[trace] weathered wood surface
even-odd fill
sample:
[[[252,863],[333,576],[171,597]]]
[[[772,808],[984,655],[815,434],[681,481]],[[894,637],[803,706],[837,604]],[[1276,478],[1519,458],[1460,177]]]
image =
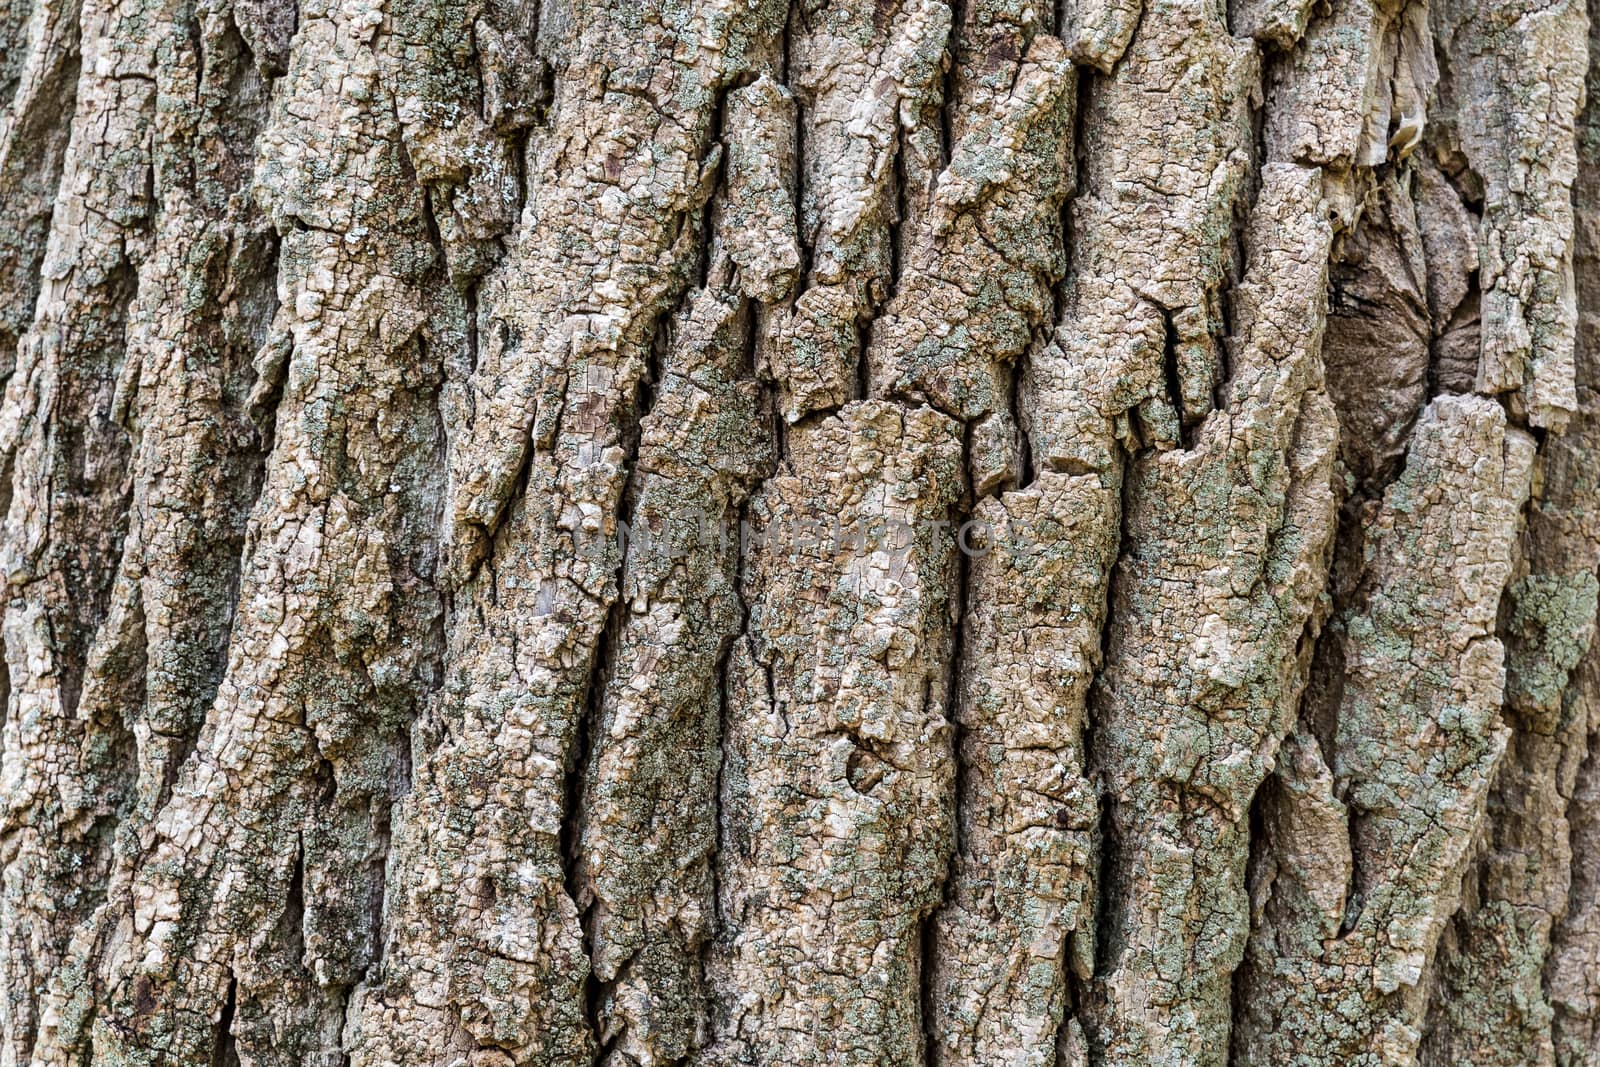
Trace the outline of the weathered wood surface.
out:
[[[1600,1065],[1600,98],[1600,38],[1570,0],[695,0],[0,0],[0,565],[5,581],[0,769],[0,1064],[523,1067]]]

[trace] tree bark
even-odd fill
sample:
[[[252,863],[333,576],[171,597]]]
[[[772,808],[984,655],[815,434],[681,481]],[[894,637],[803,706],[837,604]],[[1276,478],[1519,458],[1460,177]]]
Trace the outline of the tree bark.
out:
[[[0,1065],[618,1067],[1600,1065],[1600,27],[1572,0],[694,0],[0,0],[0,567],[4,574],[0,829]]]

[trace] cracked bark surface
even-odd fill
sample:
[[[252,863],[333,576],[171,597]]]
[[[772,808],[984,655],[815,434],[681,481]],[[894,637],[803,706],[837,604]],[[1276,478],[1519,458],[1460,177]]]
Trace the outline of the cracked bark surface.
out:
[[[1600,46],[1576,0],[1067,0],[0,0],[0,565],[5,577],[0,732],[0,1064],[568,1067],[819,1065],[1600,1065]]]

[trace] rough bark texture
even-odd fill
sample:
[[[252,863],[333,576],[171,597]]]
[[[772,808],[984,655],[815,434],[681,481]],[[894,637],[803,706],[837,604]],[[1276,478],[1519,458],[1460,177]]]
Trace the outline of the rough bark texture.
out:
[[[0,565],[5,577],[0,735],[0,1064],[522,1067],[1600,1065],[1600,32],[1567,0],[487,0],[0,0]]]

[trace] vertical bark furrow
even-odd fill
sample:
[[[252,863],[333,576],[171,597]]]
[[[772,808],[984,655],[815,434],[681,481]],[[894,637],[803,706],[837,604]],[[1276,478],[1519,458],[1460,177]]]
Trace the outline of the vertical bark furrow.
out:
[[[935,1063],[1047,1062],[1064,1016],[1066,941],[1083,917],[1094,803],[1082,771],[1082,700],[1098,651],[1099,613],[1113,540],[1094,526],[1106,491],[1097,477],[1072,478],[1052,472],[1030,486],[1018,421],[1015,365],[1053,308],[1053,286],[1062,274],[1060,211],[1072,181],[1072,132],[1076,82],[1061,40],[1041,32],[1026,5],[971,3],[963,6],[947,104],[949,155],[913,237],[905,281],[873,331],[873,380],[882,393],[924,400],[966,422],[968,500],[952,529],[966,561],[952,710],[957,732],[956,847],[941,909],[930,920],[924,941],[927,1059]]]
[[[74,930],[104,898],[117,824],[128,802],[135,755],[122,704],[137,704],[143,679],[142,641],[106,662],[108,701],[94,699],[93,645],[112,608],[112,587],[127,526],[129,435],[116,418],[114,396],[127,353],[125,337],[156,206],[151,197],[160,43],[182,15],[159,3],[67,5],[35,5],[2,137],[7,232],[5,333],[28,322],[15,348],[0,415],[0,452],[9,483],[3,562],[7,585],[4,632],[11,679],[3,761],[4,896],[0,901],[1,986],[18,993],[0,1000],[0,1032],[8,1061],[60,1062],[55,1019],[40,995],[71,954]],[[81,40],[81,71],[70,54]],[[52,171],[65,151],[58,185]]]
[[[1580,92],[1581,16],[1568,5],[1531,11],[1444,5],[1428,18],[1412,4],[1398,11],[1350,11],[1384,46],[1357,50],[1393,67],[1392,100],[1368,105],[1354,159],[1371,163],[1385,137],[1392,153],[1423,142],[1425,156],[1382,178],[1334,277],[1338,341],[1329,345],[1329,372],[1346,434],[1341,444],[1352,490],[1333,591],[1337,607],[1302,724],[1297,759],[1280,765],[1280,786],[1266,803],[1266,845],[1253,878],[1258,928],[1241,982],[1247,1006],[1240,1062],[1277,1062],[1294,1046],[1308,1062],[1550,1063],[1550,1010],[1540,989],[1551,923],[1561,912],[1567,866],[1561,776],[1582,756],[1583,729],[1560,715],[1563,683],[1593,632],[1595,582],[1588,524],[1541,517],[1583,507],[1584,487],[1560,476],[1563,450],[1583,451],[1582,436],[1546,440],[1526,535],[1516,515],[1500,515],[1482,529],[1482,564],[1456,540],[1442,548],[1415,534],[1397,544],[1419,479],[1450,479],[1425,467],[1441,426],[1489,459],[1502,452],[1504,475],[1474,494],[1496,502],[1525,483],[1535,445],[1518,426],[1565,427],[1574,408],[1570,276],[1572,141],[1565,134]],[[1396,560],[1412,571],[1421,557],[1465,568],[1440,588],[1465,599],[1436,617],[1420,610],[1437,602],[1397,579]],[[1354,975],[1370,985],[1348,1019],[1300,1018]],[[1506,393],[1508,413],[1466,398],[1442,396],[1410,427],[1427,394]],[[1463,628],[1463,612],[1481,620],[1494,612],[1509,584],[1497,629]],[[1423,655],[1442,655],[1453,684],[1446,693]],[[1440,522],[1461,528],[1460,504],[1436,503]],[[1462,913],[1447,927],[1474,850]],[[1410,646],[1404,674],[1395,675],[1397,648]],[[1506,638],[1505,667],[1490,632]],[[1402,460],[1406,473],[1384,492]]]
[[[1319,342],[1331,228],[1317,210],[1322,192],[1319,169],[1271,163],[1251,219],[1246,273],[1235,294],[1237,335],[1230,341],[1232,376],[1223,389],[1224,405],[1200,426],[1194,448],[1137,456],[1130,467],[1125,543],[1113,585],[1107,661],[1090,704],[1095,723],[1094,763],[1114,799],[1118,902],[1103,951],[1114,955],[1093,986],[1090,1032],[1108,1063],[1151,1063],[1168,1050],[1193,1063],[1219,1063],[1227,1050],[1230,977],[1242,954],[1249,921],[1243,893],[1250,803],[1292,718],[1299,675],[1299,643],[1322,583],[1333,527],[1332,469],[1336,424],[1322,385]],[[1207,526],[1218,511],[1230,516],[1225,531]]]
[[[1424,977],[1453,908],[1490,779],[1507,737],[1498,715],[1505,673],[1493,618],[1511,568],[1511,547],[1531,474],[1533,439],[1509,425],[1501,407],[1483,397],[1441,396],[1428,405],[1414,432],[1404,471],[1366,520],[1367,566],[1356,601],[1329,634],[1342,645],[1343,673],[1333,727],[1320,754],[1302,743],[1297,761],[1279,765],[1285,811],[1271,811],[1269,833],[1323,831],[1320,864],[1301,868],[1279,861],[1271,879],[1258,887],[1261,917],[1246,964],[1247,1004],[1239,1058],[1245,1064],[1292,1062],[1344,1064],[1415,1062],[1423,1019]],[[1361,999],[1359,1010],[1337,1016],[1318,1009],[1336,988]],[[1285,837],[1273,841],[1292,851],[1314,847]]]
[[[1230,253],[1232,220],[1246,184],[1250,140],[1249,99],[1256,90],[1255,48],[1229,36],[1217,13],[1206,5],[1158,4],[1147,9],[1122,60],[1108,79],[1096,83],[1084,106],[1083,183],[1072,209],[1073,261],[1056,341],[1031,358],[1024,411],[1036,468],[1096,476],[1105,490],[1088,528],[1115,533],[1122,524],[1120,496],[1135,508],[1148,501],[1136,483],[1123,484],[1124,454],[1143,447],[1168,451],[1209,425],[1217,447],[1218,481],[1226,480],[1227,433],[1209,419],[1222,366],[1217,339],[1222,324],[1220,292]],[[1162,659],[1157,646],[1143,650],[1126,635],[1160,616],[1160,599],[1135,604],[1113,588],[1106,672],[1093,705],[1091,769],[1107,775],[1105,809],[1112,822],[1096,843],[1115,864],[1093,889],[1099,933],[1109,942],[1080,950],[1082,958],[1097,957],[1083,1009],[1093,1060],[1135,1064],[1165,1044],[1175,1057],[1203,1057],[1217,1045],[1214,993],[1201,983],[1181,994],[1132,995],[1148,984],[1157,931],[1138,934],[1145,913],[1170,936],[1175,923],[1154,916],[1190,894],[1210,892],[1205,878],[1170,877],[1168,905],[1159,904],[1142,882],[1163,800],[1130,792],[1136,761],[1162,762],[1162,747],[1119,736],[1115,713],[1101,719],[1103,701],[1125,699],[1116,657]],[[1177,562],[1130,525],[1123,528],[1120,555],[1148,552],[1152,574]],[[1164,699],[1155,695],[1139,713],[1156,735],[1174,725]],[[1175,142],[1193,150],[1183,167],[1165,168],[1160,162]],[[1200,637],[1201,611],[1190,625],[1174,624],[1173,638]],[[1169,490],[1157,481],[1143,488],[1158,508]],[[1159,540],[1169,533],[1154,516],[1146,536]],[[1293,420],[1301,384],[1282,399]],[[1188,957],[1181,934],[1172,944],[1172,960]],[[1178,597],[1169,602],[1182,614],[1194,607]],[[1203,507],[1224,507],[1225,496],[1203,501]],[[1267,448],[1282,463],[1284,445]],[[1316,290],[1314,280],[1291,291]]]
[[[1579,266],[1574,408],[1564,434],[1547,437],[1542,448],[1537,493],[1530,505],[1524,551],[1502,610],[1501,632],[1507,645],[1505,719],[1513,734],[1489,798],[1482,848],[1467,882],[1465,906],[1446,934],[1423,1053],[1426,1063],[1543,1064],[1584,1062],[1580,1048],[1591,1039],[1581,1025],[1568,1026],[1567,998],[1585,986],[1564,974],[1582,955],[1557,946],[1558,930],[1582,930],[1586,925],[1584,823],[1586,806],[1581,775],[1592,774],[1590,704],[1593,672],[1577,666],[1593,645],[1600,550],[1600,488],[1590,456],[1600,444],[1600,415],[1595,392],[1600,380],[1594,320],[1596,281],[1594,147],[1584,139],[1579,146],[1575,209],[1574,259]],[[1593,101],[1579,120],[1581,130],[1591,125]]]
[[[629,524],[619,595],[623,608],[604,690],[599,699],[591,761],[583,769],[577,903],[584,913],[595,980],[599,985],[596,1037],[609,1063],[646,1065],[682,1062],[710,1039],[705,971],[717,909],[713,863],[719,840],[719,798],[728,655],[747,615],[739,591],[744,506],[753,485],[771,471],[773,397],[754,375],[755,346],[770,303],[788,298],[799,276],[793,190],[793,96],[764,68],[751,84],[728,92],[720,107],[726,166],[723,195],[707,213],[706,276],[674,316],[650,410],[640,423],[641,438],[630,481]]]
[[[954,765],[945,706],[951,645],[950,596],[956,574],[953,542],[944,525],[962,488],[960,438],[953,421],[929,409],[868,400],[792,429],[786,465],[752,498],[751,521],[757,537],[744,566],[750,631],[733,649],[719,877],[727,926],[710,971],[718,993],[716,1037],[707,1062],[812,1065],[918,1062],[922,1041],[918,988],[921,920],[938,900],[950,842]]]
[[[718,670],[743,620],[735,585],[740,540],[739,511],[749,487],[770,463],[764,399],[745,367],[749,308],[726,292],[700,290],[676,320],[654,406],[644,419],[621,596],[624,607],[595,727],[594,757],[584,774],[579,907],[587,911],[595,977],[604,984],[598,1038],[615,1064],[657,1065],[681,1062],[698,1046],[707,1006],[700,968],[713,932],[712,863],[718,840],[715,793],[720,759],[721,700]]]
[[[709,3],[563,10],[558,24],[540,27],[560,65],[548,124],[532,130],[528,147],[528,202],[512,249],[480,288],[482,343],[475,368],[445,395],[450,479],[445,520],[453,604],[443,687],[426,728],[431,744],[419,749],[416,784],[397,825],[384,982],[374,986],[361,1014],[354,1062],[435,1061],[470,1052],[483,1061],[550,1064],[588,1061],[597,1044],[588,1022],[591,963],[563,864],[562,828],[592,822],[589,811],[568,811],[567,772],[576,768],[578,732],[604,631],[619,593],[617,529],[654,334],[701,259],[702,212],[720,163],[712,122],[724,91],[775,43],[781,11]],[[596,944],[610,978],[620,963],[606,933]],[[627,1023],[601,1004],[603,1026]],[[637,1024],[627,1039],[651,1036]]]
[[[939,1064],[1050,1063],[1065,1013],[1068,967],[1084,980],[1093,919],[1088,910],[1098,798],[1085,770],[1083,706],[1099,657],[1105,588],[1115,548],[1116,484],[1098,473],[1071,475],[1049,470],[1025,487],[979,503],[966,545],[978,556],[972,559],[955,717],[961,729],[959,834],[948,898],[933,924],[932,1057]]]
[[[1593,1067],[1600,1044],[1600,863],[1595,858],[1600,852],[1600,715],[1595,694],[1600,692],[1600,645],[1593,644],[1579,666],[1565,700],[1564,715],[1585,726],[1586,758],[1573,770],[1566,816],[1568,845],[1572,857],[1564,907],[1551,932],[1551,945],[1544,973],[1544,989],[1550,1003],[1553,1062],[1559,1067]]]
[[[106,618],[92,645],[79,711],[90,720],[121,722],[132,737],[128,783],[102,907],[83,914],[67,960],[52,980],[45,1011],[54,1021],[48,1050],[35,1049],[40,1060],[84,1050],[98,988],[96,954],[124,911],[121,903],[151,841],[152,826],[195,743],[224,671],[246,521],[260,483],[261,433],[249,412],[255,352],[265,344],[276,305],[276,242],[248,197],[254,138],[264,119],[268,95],[226,13],[208,10],[195,14],[202,51],[158,70],[158,83],[176,120],[156,147],[155,193],[162,206],[127,327],[128,351],[113,403],[113,415],[134,434],[129,524]]]
[[[440,370],[419,333],[428,314],[425,291],[438,274],[423,224],[420,193],[406,174],[393,112],[371,109],[331,132],[312,121],[330,103],[379,97],[380,74],[370,46],[373,24],[356,11],[306,8],[288,74],[278,86],[254,178],[255,193],[280,234],[276,284],[282,303],[256,359],[254,388],[203,333],[187,359],[215,358],[216,400],[187,382],[183,410],[161,419],[164,384],[188,381],[162,366],[165,348],[153,342],[136,381],[152,422],[143,442],[177,485],[192,477],[217,523],[237,522],[249,498],[220,496],[209,480],[234,471],[227,493],[250,493],[254,458],[229,459],[218,435],[227,424],[207,406],[268,406],[280,375],[283,383],[260,494],[243,546],[237,610],[212,602],[228,614],[227,662],[195,747],[137,846],[132,846],[103,965],[104,1007],[93,1026],[94,1056],[134,1063],[189,1063],[212,1056],[218,1012],[233,1004],[225,1039],[250,1062],[287,1064],[337,1056],[346,995],[376,955],[369,924],[376,852],[387,810],[396,742],[434,670],[426,637],[439,607],[431,586],[439,495],[435,398]],[[144,587],[146,625],[166,649],[196,622],[183,601],[167,604],[158,580],[185,538],[179,516],[146,525],[154,554]],[[231,197],[202,166],[194,195],[242,211],[245,182],[237,175]],[[234,345],[258,342],[270,298],[253,291],[237,298],[252,302]],[[250,133],[228,125],[196,136],[200,158],[217,161],[215,137],[248,150]],[[190,281],[160,311],[198,314],[205,291]],[[229,53],[210,19],[200,37],[208,64]],[[215,237],[178,229],[170,237],[192,257]],[[254,93],[262,83],[234,70],[227,90]],[[152,702],[151,715],[177,719],[174,711]],[[196,473],[177,461],[193,448]],[[169,612],[177,635],[160,632]]]
[[[1592,1067],[1600,1047],[1600,709],[1600,644],[1593,639],[1562,693],[1557,735],[1565,742],[1557,768],[1557,789],[1565,801],[1567,875],[1564,898],[1553,921],[1541,985],[1550,1005],[1553,1060],[1558,1067]],[[1558,453],[1561,463],[1547,461],[1544,476],[1553,505],[1540,505],[1541,519],[1555,528],[1549,538],[1563,547],[1594,531],[1593,506],[1600,488],[1596,464],[1586,457],[1585,446],[1600,429],[1600,232],[1595,227],[1600,215],[1600,33],[1600,12],[1589,10],[1587,101],[1579,117],[1578,170],[1574,188],[1578,318],[1575,357],[1579,406],[1571,429],[1572,443]]]
[[[901,227],[903,267],[897,291],[873,324],[867,358],[874,395],[928,404],[972,426],[972,491],[980,497],[1017,484],[1020,474],[1018,432],[1010,408],[1012,367],[1050,311],[1050,288],[1063,271],[1057,228],[1060,208],[1070,181],[1068,166],[1074,83],[1062,44],[1026,19],[1020,3],[968,3],[958,32],[963,60],[955,66],[957,99],[945,102],[955,142],[947,165],[906,198],[916,209]]]
[[[30,3],[13,0],[6,5],[0,49],[0,95],[6,102],[0,113],[0,295],[0,372],[8,376],[15,367],[18,341],[31,323],[44,280],[40,271],[47,249],[73,119],[80,71],[79,4],[74,0],[40,0]]]
[[[1511,394],[1512,411],[1531,426],[1562,430],[1575,407],[1573,350],[1575,314],[1571,251],[1573,217],[1571,193],[1576,167],[1574,128],[1587,68],[1584,7],[1578,2],[1478,5],[1444,0],[1430,14],[1441,62],[1439,140],[1465,158],[1470,194],[1480,205],[1481,347],[1475,389],[1487,395]]]
[[[893,278],[895,227],[914,226],[915,219],[896,219],[896,159],[910,184],[931,182],[941,156],[937,116],[941,70],[950,33],[951,11],[943,0],[897,0],[886,4],[852,0],[812,11],[804,4],[795,9],[788,38],[787,85],[799,103],[799,223],[809,267],[792,307],[773,309],[762,348],[763,369],[777,384],[783,417],[791,424],[811,413],[833,410],[857,396],[869,363],[863,348],[864,329],[890,295]],[[924,198],[917,194],[906,201],[921,209]]]

